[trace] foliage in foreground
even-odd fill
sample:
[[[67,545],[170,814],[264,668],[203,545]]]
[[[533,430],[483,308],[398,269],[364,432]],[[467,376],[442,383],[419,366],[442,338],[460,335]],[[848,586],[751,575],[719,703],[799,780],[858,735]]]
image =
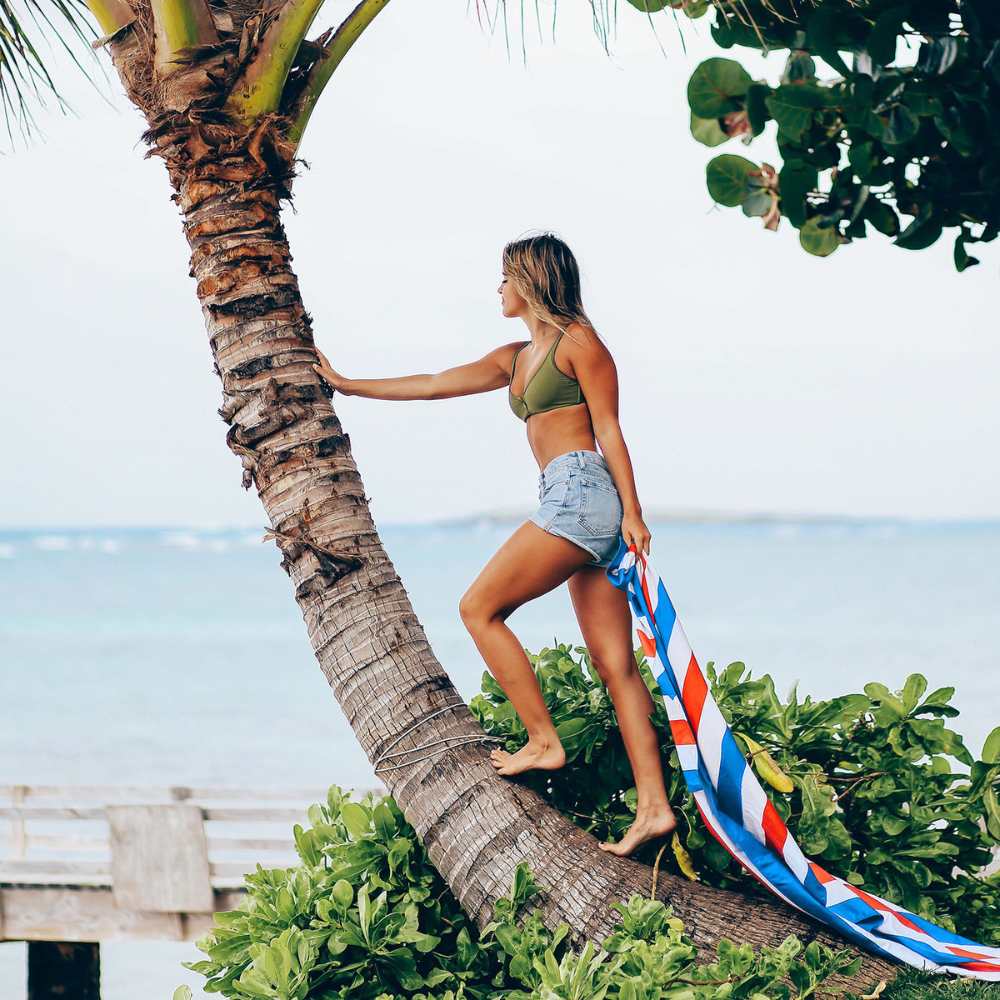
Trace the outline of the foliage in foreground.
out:
[[[713,39],[722,47],[745,46],[764,52],[788,50],[787,60],[777,85],[754,79],[736,60],[708,59],[693,72],[688,91],[694,137],[712,147],[740,134],[747,143],[774,119],[782,164],[778,170],[732,154],[715,157],[708,166],[708,189],[717,202],[763,218],[767,228],[775,229],[782,215],[799,231],[801,245],[810,253],[825,257],[843,243],[866,236],[869,225],[907,250],[928,248],[948,229],[955,233],[954,262],[959,272],[980,262],[966,250],[970,243],[995,240],[1000,228],[1000,9],[994,0],[829,0],[804,4],[791,0],[715,0],[714,8],[703,0],[671,2],[695,17],[714,9]],[[658,9],[670,0],[631,0]],[[837,75],[822,79],[817,57]]]
[[[496,902],[493,922],[477,933],[392,799],[368,796],[356,803],[334,785],[325,804],[310,807],[308,829],[294,828],[299,866],[251,873],[240,909],[216,915],[216,926],[197,943],[207,959],[187,966],[207,977],[206,990],[239,1000],[663,1000],[802,1000],[824,992],[830,974],[850,975],[857,967],[848,954],[789,939],[756,955],[749,946],[720,941],[715,962],[700,965],[681,924],[663,904],[638,896],[616,905],[622,920],[599,950],[589,943],[581,952],[569,948],[569,927],[546,929],[537,910],[527,917],[521,911],[540,888],[526,865],[518,866],[509,894]],[[736,662],[719,674],[707,665],[714,696],[763,777],[790,790],[764,787],[802,846],[832,871],[987,944],[1000,939],[1000,877],[974,879],[1000,832],[1000,727],[991,733],[977,762],[943,720],[955,715],[949,687],[925,696],[926,680],[914,674],[896,694],[877,684],[830,701],[799,700],[794,688],[782,703],[769,676],[756,681]],[[637,797],[612,705],[584,650],[559,646],[530,657],[569,760],[563,771],[525,776],[565,814],[602,837],[618,837],[633,820]],[[671,798],[684,817],[666,864],[691,877],[724,886],[742,877],[706,832],[683,785],[662,704],[653,716],[670,763]],[[881,996],[881,1000],[1000,1000],[998,988],[906,973]],[[473,710],[488,731],[515,746],[525,737],[512,706],[489,675],[484,675],[484,694],[473,700]],[[952,772],[951,758],[972,766],[968,775]],[[655,686],[639,653],[639,666],[651,690]],[[182,985],[174,1000],[190,1000],[190,989]]]
[[[523,862],[515,871],[509,895],[496,901],[493,921],[477,934],[392,799],[368,796],[355,804],[334,785],[325,805],[310,808],[311,829],[294,828],[301,865],[289,869],[263,870],[247,876],[247,893],[237,910],[215,915],[217,925],[197,942],[208,959],[185,965],[207,977],[206,990],[239,1000],[480,1000],[504,997],[514,1000],[759,1000],[806,1000],[825,991],[822,984],[831,974],[852,975],[862,960],[790,936],[777,948],[754,953],[752,947],[721,940],[714,963],[698,964],[695,947],[683,936],[683,925],[663,903],[638,896],[616,905],[622,920],[600,949],[588,943],[580,953],[569,948],[567,925],[548,931],[537,910],[517,923],[523,905],[542,891]],[[175,1000],[191,1000],[191,990],[183,985],[174,994]]]
[[[762,781],[764,788],[803,850],[831,872],[983,944],[1000,944],[1000,875],[974,877],[992,858],[989,848],[1000,839],[1000,727],[991,733],[977,762],[944,720],[959,714],[949,703],[955,689],[943,688],[926,695],[926,679],[912,674],[900,693],[873,682],[863,692],[825,701],[799,700],[794,687],[782,702],[769,675],[754,680],[740,662],[718,673],[710,662],[706,668],[714,698],[762,777],[769,777],[768,755],[791,781],[785,793]],[[567,766],[558,772],[535,772],[524,779],[548,798],[558,810],[601,838],[618,839],[635,818],[636,790],[611,701],[583,649],[560,645],[531,656],[547,705],[567,753]],[[660,698],[654,694],[654,720],[668,765],[669,798],[681,815],[680,830],[662,864],[719,887],[746,877],[724,849],[708,834],[679,770],[668,718]],[[526,733],[503,692],[488,673],[471,707],[485,729],[512,748],[524,744]],[[639,650],[640,668],[650,690],[657,690]],[[953,770],[955,760],[972,767],[970,775]],[[636,856],[651,863],[656,844]]]

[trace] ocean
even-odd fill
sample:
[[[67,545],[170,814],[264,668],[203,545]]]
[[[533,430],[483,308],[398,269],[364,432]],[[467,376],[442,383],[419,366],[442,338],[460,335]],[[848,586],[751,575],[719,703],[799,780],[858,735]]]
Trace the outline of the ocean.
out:
[[[274,542],[261,544],[262,530],[54,529],[0,530],[0,783],[191,785],[367,786],[377,783],[315,661]],[[769,672],[781,693],[798,681],[799,694],[823,698],[861,689],[872,680],[899,689],[911,672],[923,673],[931,687],[955,686],[953,724],[975,756],[1000,716],[1000,522],[975,523],[759,519],[742,521],[652,520],[652,553],[700,662],[745,662],[756,676]],[[485,518],[457,525],[385,527],[380,533],[440,660],[466,699],[477,693],[484,667],[456,612],[462,593],[514,525]],[[176,985],[201,981],[178,964],[199,957],[192,945],[107,943],[102,949],[104,1000],[169,1000]],[[527,649],[581,640],[565,587],[519,610],[509,622]],[[24,1000],[25,945],[0,942],[0,999]]]

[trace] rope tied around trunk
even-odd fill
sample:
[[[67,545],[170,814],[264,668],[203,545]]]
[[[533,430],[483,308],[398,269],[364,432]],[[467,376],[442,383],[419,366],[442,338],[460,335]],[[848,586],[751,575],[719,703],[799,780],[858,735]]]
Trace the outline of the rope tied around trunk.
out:
[[[498,738],[487,735],[468,734],[429,741],[401,751],[390,752],[401,740],[410,735],[420,726],[430,720],[464,705],[452,704],[424,716],[391,741],[385,751],[377,757],[373,764],[375,772],[394,770],[426,760],[446,752],[456,747],[476,743],[501,743]],[[383,761],[404,757],[436,746],[435,750],[416,758],[382,766]]]

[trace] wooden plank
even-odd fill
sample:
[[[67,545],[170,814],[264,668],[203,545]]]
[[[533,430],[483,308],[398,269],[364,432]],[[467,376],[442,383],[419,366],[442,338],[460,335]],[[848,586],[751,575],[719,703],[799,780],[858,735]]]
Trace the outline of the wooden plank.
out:
[[[243,893],[231,889],[216,892],[209,912],[172,914],[129,911],[115,907],[111,888],[0,888],[0,911],[5,915],[1,940],[61,941],[195,941],[208,927],[215,926],[212,912],[236,909]]]
[[[31,834],[27,838],[26,856],[36,857],[44,851],[77,852],[97,853],[109,855],[110,845],[107,837],[72,835]],[[290,837],[280,838],[246,837],[207,837],[209,856],[214,852],[245,851],[258,851],[273,852],[294,850],[294,839]],[[7,836],[0,835],[0,850],[9,845]]]
[[[0,819],[9,819],[13,821],[33,819],[44,820],[105,820],[105,810],[103,806],[99,807],[41,806],[25,806],[0,807]]]
[[[13,800],[17,789],[24,789],[25,798],[38,799],[43,798],[67,801],[96,800],[103,802],[114,802],[118,800],[150,800],[163,802],[201,800],[240,800],[249,802],[262,800],[275,801],[327,802],[327,789],[303,787],[219,787],[79,785],[11,785],[0,785],[0,800]],[[356,800],[371,790],[382,796],[386,792],[380,785],[354,789]]]
[[[109,849],[108,838],[88,835],[71,835],[31,834],[26,837],[26,856],[37,850],[80,851],[108,853]],[[0,835],[0,850],[9,846],[9,838],[5,835]]]
[[[158,805],[110,805],[106,808],[112,855],[112,870],[115,904],[120,909],[166,913],[211,911],[213,900],[202,811],[198,806],[183,804]]]
[[[25,789],[25,796],[33,799],[42,798],[54,798],[71,801],[84,799],[104,801],[119,796],[146,798],[161,798],[170,801],[170,789],[163,786],[121,786],[99,785],[26,785],[22,786],[0,785],[0,799],[10,799],[14,789],[21,787]]]
[[[227,822],[268,822],[301,823],[307,822],[306,807],[296,808],[253,807],[249,808],[227,807],[216,808],[208,807],[202,810],[206,821]]]
[[[271,787],[252,788],[220,787],[191,787],[189,791],[188,801],[272,801],[302,802],[308,804],[319,802],[326,803],[328,790],[324,788],[293,788]]]
[[[210,867],[213,878],[213,884],[215,884],[214,877],[233,878],[239,878],[248,873],[256,871],[256,866],[258,862],[254,861],[232,862],[219,862],[211,863]],[[291,857],[284,859],[276,859],[266,863],[260,862],[264,868],[286,868],[295,866],[300,860],[296,857]]]
[[[305,805],[294,808],[290,807],[249,806],[237,807],[202,807],[189,803],[188,808],[201,809],[206,820],[251,822],[260,821],[289,822],[305,820],[307,809]],[[80,806],[49,806],[26,805],[0,807],[0,819],[23,820],[102,820],[106,818],[106,807]]]
[[[281,851],[294,850],[294,838],[286,838],[218,837],[208,837],[208,845],[210,858],[214,852],[233,851]]]
[[[28,837],[28,852],[24,861],[44,866],[51,860],[45,852],[52,851],[105,855],[110,858],[110,844],[107,838],[59,836],[33,836]],[[290,838],[210,837],[207,840],[209,857],[222,853],[237,853],[244,854],[248,852],[294,854],[294,840]],[[14,859],[0,860],[0,874],[5,870],[1,867]],[[5,845],[5,838],[0,837],[0,853]],[[92,859],[96,864],[98,859]]]
[[[23,876],[31,873],[40,872],[63,875],[110,875],[111,867],[109,861],[75,861],[48,859],[17,858],[8,860],[0,860],[0,881],[8,882],[12,880],[24,881]]]
[[[25,824],[23,819],[12,819],[10,825],[11,853],[13,857],[23,857],[26,852],[26,841]],[[12,804],[16,805],[24,801],[26,793],[26,786],[15,786],[12,791],[11,799]]]
[[[50,872],[41,869],[37,869],[13,876],[0,878],[0,886],[9,887],[55,886],[75,887],[112,887],[111,873],[77,874],[70,875]]]
[[[28,944],[27,978],[28,1000],[100,1000],[100,953],[99,944],[95,942],[77,943],[69,942],[33,941]]]
[[[0,889],[0,905],[5,913],[4,934],[6,940],[52,940],[75,941],[110,940],[154,940],[173,941],[184,940],[179,914],[140,913],[116,910],[111,888],[76,888],[52,887]]]

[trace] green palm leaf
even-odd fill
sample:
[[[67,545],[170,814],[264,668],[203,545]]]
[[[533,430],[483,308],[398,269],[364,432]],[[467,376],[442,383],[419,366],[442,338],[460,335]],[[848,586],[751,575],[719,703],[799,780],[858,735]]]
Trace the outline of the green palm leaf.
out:
[[[13,140],[15,127],[24,135],[35,130],[34,109],[53,96],[64,109],[65,104],[39,50],[43,44],[62,46],[85,76],[90,77],[79,61],[74,43],[83,42],[87,48],[96,35],[88,16],[88,11],[82,0],[23,0],[15,5],[11,0],[0,0],[0,101],[9,138]]]

